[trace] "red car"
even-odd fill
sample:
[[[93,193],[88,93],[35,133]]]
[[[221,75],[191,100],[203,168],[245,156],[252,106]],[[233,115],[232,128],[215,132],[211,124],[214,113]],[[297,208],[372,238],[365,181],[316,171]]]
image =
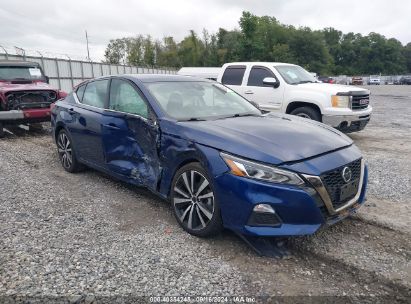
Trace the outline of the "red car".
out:
[[[0,61],[0,137],[4,136],[4,132],[3,127],[7,125],[16,124],[29,124],[50,121],[50,105],[59,99],[68,95],[64,92],[54,88],[48,84],[49,80],[44,74],[39,64],[34,62],[20,61],[7,61]]]

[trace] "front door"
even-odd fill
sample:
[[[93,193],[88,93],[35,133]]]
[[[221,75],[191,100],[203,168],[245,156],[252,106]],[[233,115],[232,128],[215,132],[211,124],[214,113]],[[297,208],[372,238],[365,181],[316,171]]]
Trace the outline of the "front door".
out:
[[[113,78],[110,86],[109,109],[104,112],[102,124],[102,135],[106,166],[109,171],[133,183],[150,188],[155,190],[160,172],[160,166],[157,151],[159,139],[159,130],[152,113],[142,94],[135,85],[127,80],[117,78]]]
[[[259,104],[260,108],[265,110],[272,111],[279,111],[281,108],[284,95],[284,85],[280,83],[279,87],[275,88],[271,86],[263,85],[263,79],[267,77],[272,77],[278,79],[273,73],[272,71],[265,67],[259,66],[253,66],[249,72],[247,81],[245,86],[242,87],[242,95],[248,99],[258,104]]]

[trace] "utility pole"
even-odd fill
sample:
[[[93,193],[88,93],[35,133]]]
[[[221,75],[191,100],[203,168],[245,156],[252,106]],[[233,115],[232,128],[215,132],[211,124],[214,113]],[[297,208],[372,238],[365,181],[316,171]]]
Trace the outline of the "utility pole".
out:
[[[85,30],[86,39],[87,47],[87,58],[90,62],[91,59],[90,58],[89,48],[89,44],[87,30]]]

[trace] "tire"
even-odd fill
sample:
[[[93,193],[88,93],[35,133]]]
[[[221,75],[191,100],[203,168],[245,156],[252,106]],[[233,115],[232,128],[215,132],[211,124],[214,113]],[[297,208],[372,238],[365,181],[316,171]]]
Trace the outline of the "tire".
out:
[[[0,123],[0,138],[3,138],[5,135],[4,130],[3,123]]]
[[[295,109],[289,114],[294,115],[310,119],[321,122],[321,115],[319,111],[312,107],[307,106],[303,106]]]
[[[184,166],[177,171],[173,179],[170,196],[174,214],[179,225],[187,232],[198,237],[209,237],[219,234],[223,229],[220,208],[218,202],[215,198],[212,182],[207,173],[199,163],[191,163]]]
[[[56,140],[57,146],[57,150],[61,164],[66,171],[72,173],[79,172],[84,168],[83,165],[78,162],[75,152],[74,146],[73,146],[71,137],[68,132],[63,129],[58,133]]]

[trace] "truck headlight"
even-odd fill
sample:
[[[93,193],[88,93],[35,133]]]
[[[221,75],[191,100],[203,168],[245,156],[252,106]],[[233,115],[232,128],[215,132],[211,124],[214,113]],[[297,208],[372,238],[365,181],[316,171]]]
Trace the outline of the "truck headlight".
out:
[[[343,108],[349,108],[350,98],[349,96],[332,95],[331,99],[332,107]]]
[[[276,183],[295,185],[301,185],[305,183],[296,173],[289,171],[270,166],[264,165],[256,162],[250,161],[243,159],[224,153],[219,153],[224,160],[230,169],[230,173],[234,175],[239,176],[260,180]]]

